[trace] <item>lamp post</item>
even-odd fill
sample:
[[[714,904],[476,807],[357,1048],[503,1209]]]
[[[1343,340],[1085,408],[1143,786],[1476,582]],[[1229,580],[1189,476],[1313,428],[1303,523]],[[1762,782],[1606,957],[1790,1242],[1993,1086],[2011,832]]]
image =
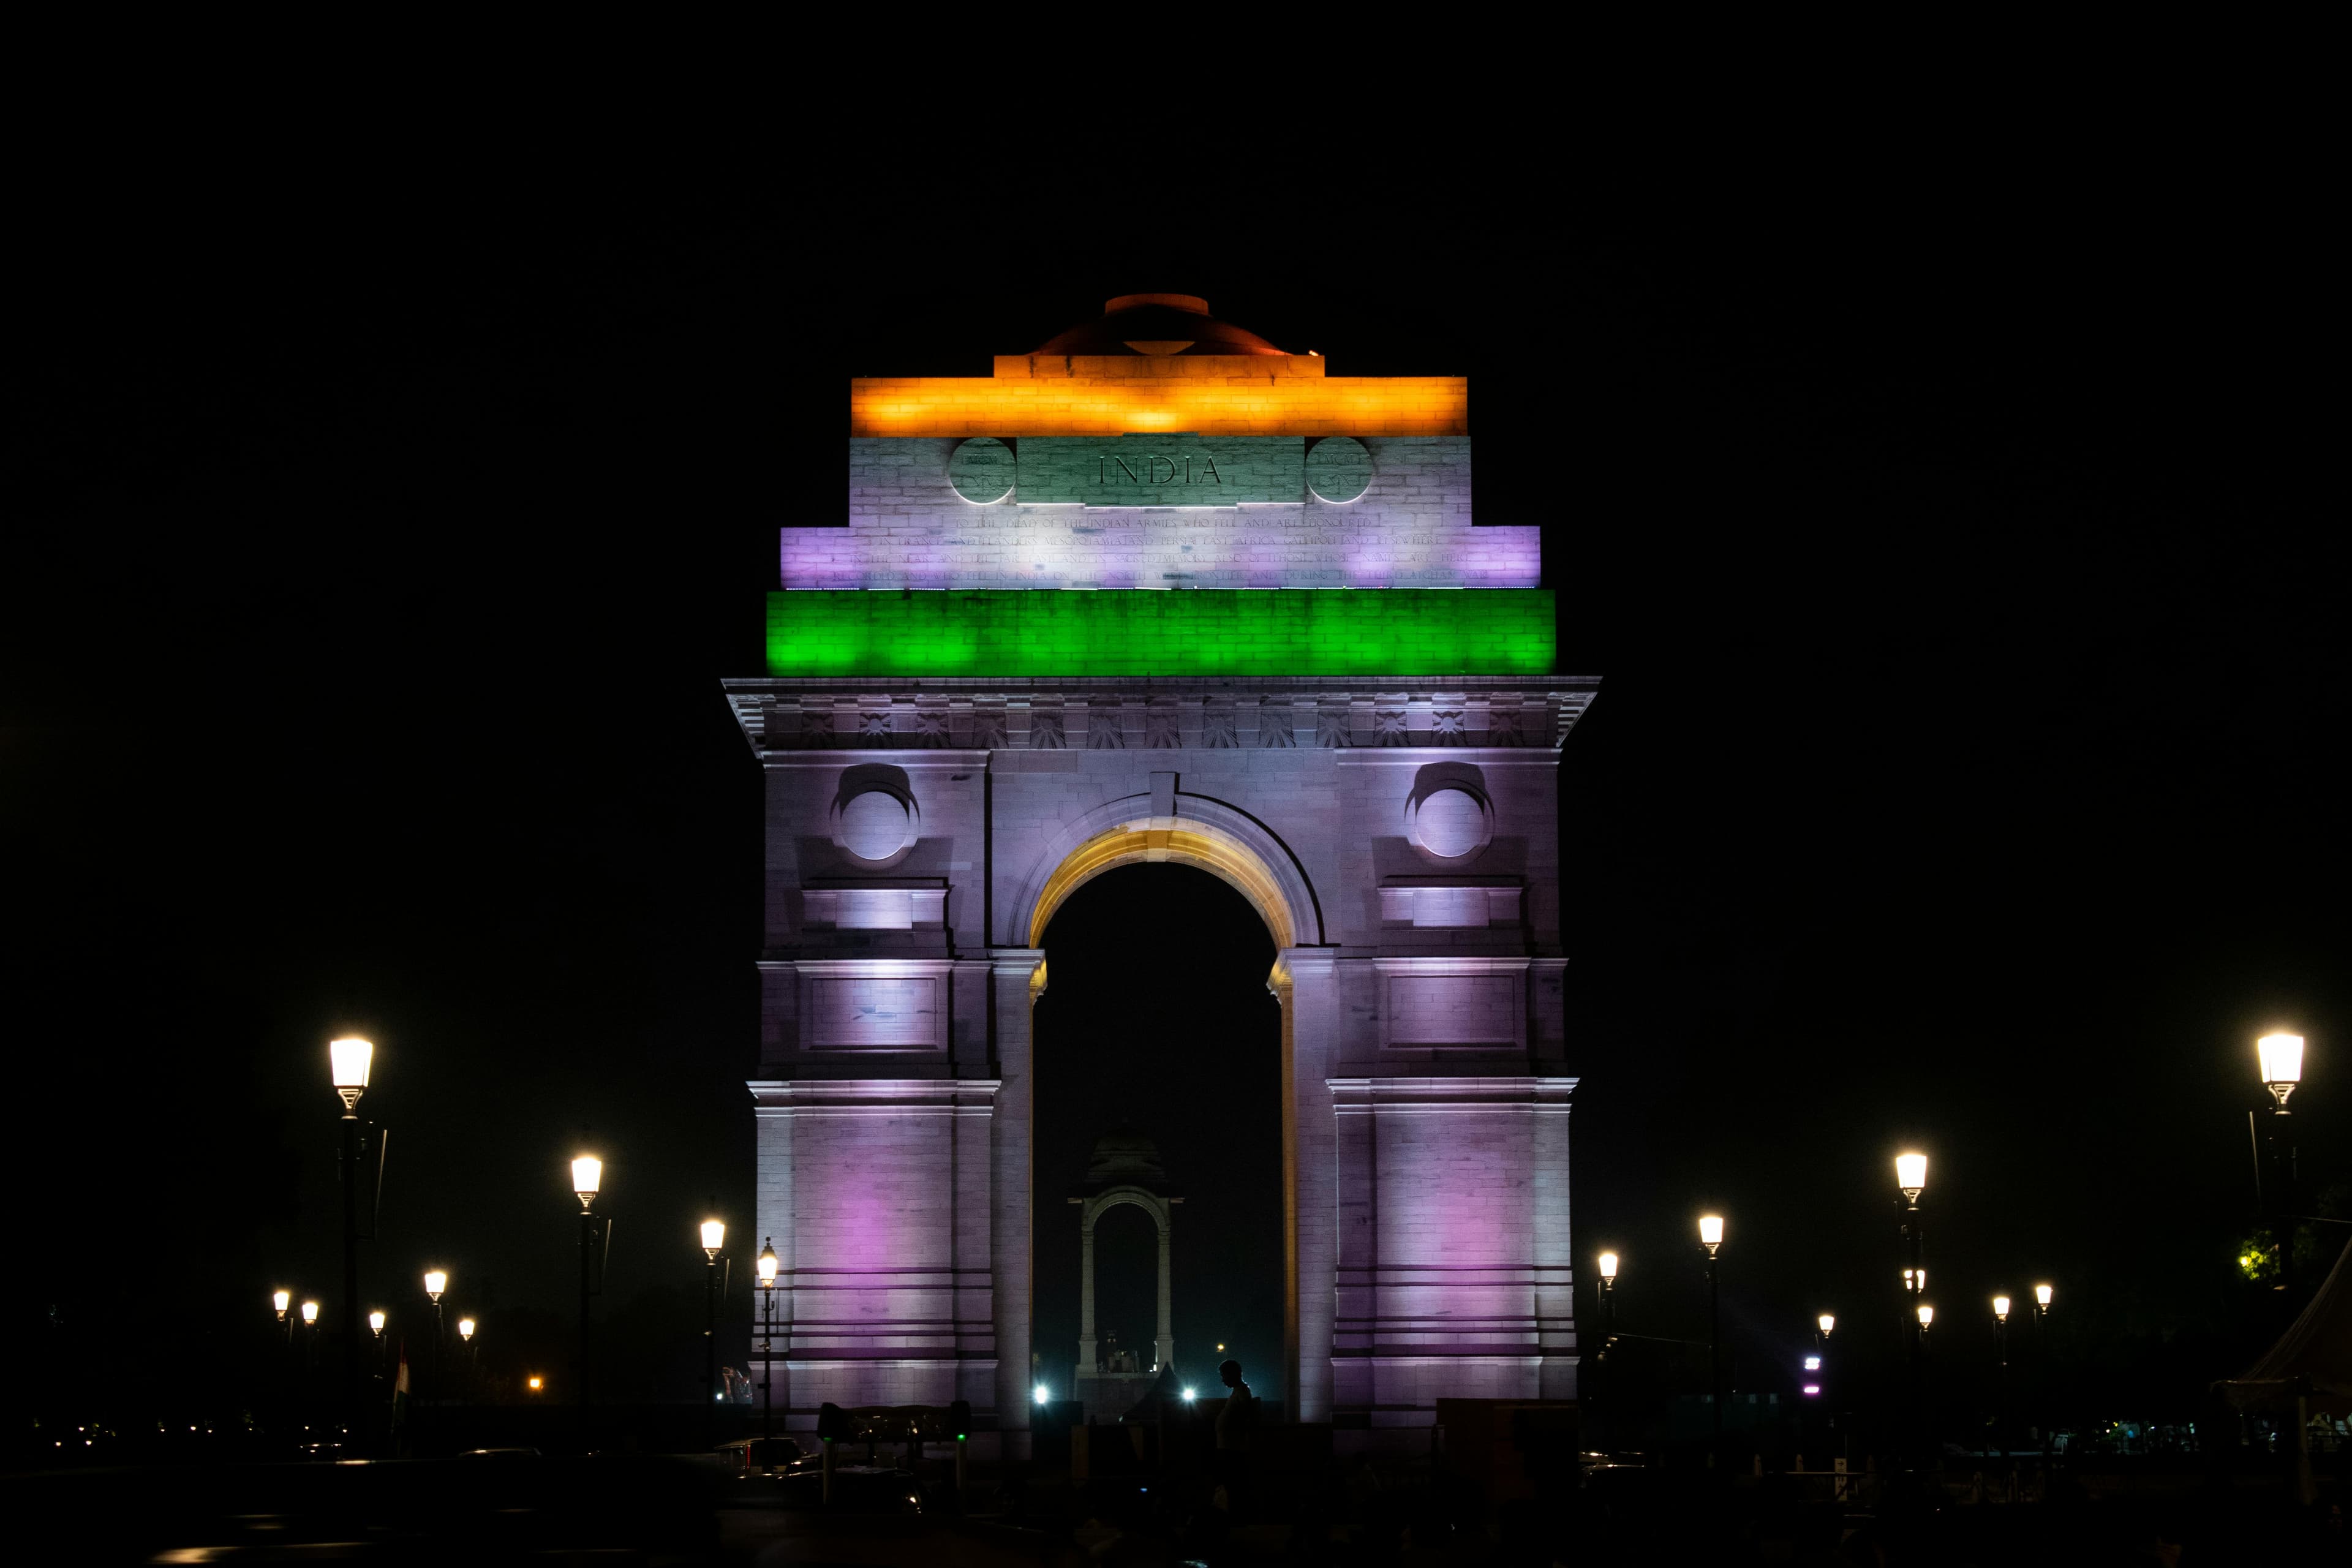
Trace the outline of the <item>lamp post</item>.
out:
[[[1923,1232],[1918,1201],[1926,1184],[1927,1159],[1924,1153],[1906,1152],[1897,1155],[1895,1162],[1898,1189],[1906,1203],[1903,1224],[1910,1263],[1905,1271],[1906,1287],[1916,1307],[1924,1291]],[[1924,1447],[1925,1428],[1921,1397],[1921,1360],[1924,1347],[1921,1339],[1930,1314],[1919,1313],[1914,1324],[1907,1324],[1910,1423],[1910,1444],[1914,1463]]]
[[[584,1447],[587,1439],[590,1370],[590,1323],[594,1225],[593,1204],[600,1190],[602,1162],[597,1156],[583,1154],[574,1158],[571,1165],[573,1190],[581,1204],[579,1232],[579,1268],[580,1339],[576,1395],[581,1437]]]
[[[2292,1287],[2294,1268],[2294,1188],[2296,1184],[2296,1152],[2287,1100],[2300,1081],[2305,1042],[2300,1035],[2275,1032],[2256,1041],[2260,1078],[2273,1100],[2266,1141],[2270,1152],[2271,1187],[2268,1205],[2278,1284],[2273,1288],[2284,1291]]]
[[[346,1423],[355,1427],[358,1401],[359,1323],[357,1242],[359,1226],[360,1126],[355,1109],[368,1086],[373,1047],[367,1039],[349,1036],[330,1042],[331,1083],[344,1107],[340,1131],[344,1260],[341,1310],[343,1413]]]
[[[706,1391],[703,1420],[706,1449],[712,1446],[714,1415],[711,1407],[719,1399],[715,1331],[719,1294],[718,1262],[723,1245],[726,1227],[722,1222],[714,1218],[702,1221],[699,1229],[701,1246],[706,1255]]]
[[[761,1350],[762,1372],[761,1384],[763,1407],[761,1456],[763,1464],[772,1465],[772,1310],[779,1261],[770,1238],[757,1258],[756,1268],[761,1304]]]
[[[448,1276],[446,1271],[436,1268],[425,1270],[423,1279],[424,1287],[435,1309],[435,1334],[433,1358],[434,1392],[436,1398],[441,1395],[442,1347],[445,1336],[442,1297],[446,1289]]]
[[[2052,1439],[2048,1415],[2049,1351],[2047,1320],[2054,1294],[2053,1286],[2042,1282],[2034,1287],[2037,1354],[2040,1362],[2036,1405],[2042,1454],[2042,1467],[2046,1476],[2051,1458]]]
[[[1602,1338],[1600,1354],[1596,1361],[1596,1371],[1601,1374],[1595,1381],[1605,1385],[1610,1355],[1613,1343],[1613,1286],[1620,1264],[1619,1255],[1612,1251],[1602,1251],[1598,1257],[1602,1326]],[[1608,1405],[1607,1391],[1604,1385],[1596,1391],[1602,1394],[1601,1403],[1605,1421],[1614,1415]]]
[[[2009,1437],[2009,1363],[2007,1331],[2012,1299],[2004,1293],[1992,1298],[1992,1308],[1996,1321],[1998,1365],[1996,1435],[2001,1443],[2004,1468],[2009,1466],[2011,1447]]]
[[[475,1361],[472,1342],[476,1328],[476,1321],[470,1317],[460,1317],[457,1328],[465,1352],[466,1369],[466,1398],[470,1402],[474,1396],[477,1379],[475,1373]]]
[[[1707,1279],[1710,1306],[1710,1394],[1713,1409],[1713,1444],[1708,1461],[1711,1468],[1717,1464],[1722,1437],[1724,1394],[1721,1372],[1719,1344],[1719,1290],[1717,1254],[1724,1238],[1725,1221],[1720,1215],[1708,1215],[1698,1219],[1699,1238],[1707,1254]]]
[[[315,1381],[318,1349],[318,1321],[321,1306],[316,1300],[308,1300],[301,1303],[300,1315],[306,1331],[303,1363],[302,1390],[306,1426],[312,1412],[310,1407],[315,1403]]]

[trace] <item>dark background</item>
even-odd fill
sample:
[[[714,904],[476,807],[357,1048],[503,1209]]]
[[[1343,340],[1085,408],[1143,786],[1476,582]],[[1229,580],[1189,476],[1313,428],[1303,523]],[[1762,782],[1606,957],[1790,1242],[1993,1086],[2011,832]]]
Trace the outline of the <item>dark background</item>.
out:
[[[2313,1039],[2299,1118],[2315,1186],[2340,1170],[2347,928],[2339,765],[2347,708],[2337,533],[2336,320],[2306,205],[2189,167],[2032,184],[1921,172],[1790,200],[1691,198],[1641,217],[1495,196],[1524,166],[1439,163],[1343,189],[1384,217],[1328,238],[1331,176],[1226,184],[1192,222],[967,237],[934,207],[811,177],[716,199],[622,168],[590,186],[488,157],[461,171],[375,159],[322,179],[189,164],[26,195],[11,302],[0,542],[0,897],[13,1337],[89,1391],[233,1399],[277,1283],[334,1300],[336,1185],[323,1041],[355,1028],[380,1047],[366,1112],[394,1128],[384,1238],[368,1253],[368,1295],[418,1321],[417,1272],[441,1263],[497,1352],[555,1371],[572,1279],[566,1159],[584,1138],[606,1156],[624,1393],[690,1395],[702,1211],[750,1223],[760,778],[716,683],[757,669],[776,526],[839,517],[845,376],[983,373],[1129,290],[1172,289],[1341,373],[1470,374],[1482,521],[1542,524],[1565,669],[1605,678],[1563,768],[1580,1258],[1621,1249],[1620,1326],[1690,1336],[1705,1322],[1693,1215],[1727,1213],[1726,1310],[1742,1386],[1777,1387],[1814,1311],[1838,1310],[1862,1363],[1894,1342],[1892,1152],[1931,1152],[1931,1274],[1956,1379],[1984,1349],[1987,1296],[2053,1279],[2088,1401],[2161,1403],[2238,1366],[2264,1307],[2231,1265],[2248,1222],[2253,1036],[2286,1023]],[[1074,1352],[1076,1227],[1055,1217],[1095,1135],[1125,1115],[1164,1142],[1180,1184],[1178,1331],[1189,1365],[1220,1335],[1259,1348],[1253,1380],[1276,1394],[1278,1189],[1264,938],[1221,889],[1134,874],[1090,887],[1059,919],[1041,1026],[1040,1286],[1038,1350],[1050,1368]],[[1149,1250],[1136,1241],[1128,1291],[1119,1327],[1149,1334]]]

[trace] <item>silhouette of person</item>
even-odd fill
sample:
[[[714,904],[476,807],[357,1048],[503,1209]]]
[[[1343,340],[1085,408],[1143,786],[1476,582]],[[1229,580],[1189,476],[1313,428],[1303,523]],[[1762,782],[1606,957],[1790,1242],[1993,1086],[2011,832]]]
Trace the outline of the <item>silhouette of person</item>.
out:
[[[1228,1359],[1218,1368],[1221,1380],[1231,1392],[1217,1412],[1215,1422],[1213,1475],[1218,1484],[1212,1501],[1233,1518],[1238,1518],[1246,1486],[1250,1443],[1256,1415],[1255,1398],[1248,1384],[1243,1380],[1241,1363]]]

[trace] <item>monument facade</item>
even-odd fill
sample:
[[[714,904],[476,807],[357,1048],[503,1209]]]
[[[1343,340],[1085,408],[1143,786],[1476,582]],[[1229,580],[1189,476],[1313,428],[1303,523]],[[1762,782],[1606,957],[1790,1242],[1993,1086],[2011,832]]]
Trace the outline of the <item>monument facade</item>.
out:
[[[1598,683],[1553,672],[1554,614],[1534,527],[1473,520],[1467,383],[1458,376],[1346,377],[1214,319],[1198,299],[1152,295],[1113,300],[1103,316],[981,376],[853,380],[847,525],[783,528],[763,676],[725,685],[767,781],[758,1226],[780,1255],[775,1397],[804,1426],[819,1405],[970,1402],[1011,1453],[1024,1452],[1031,1381],[1032,1242],[1040,1215],[1031,1178],[1032,1005],[1048,983],[1045,930],[1072,890],[1118,865],[1173,860],[1236,887],[1274,936],[1282,1030],[1286,1402],[1292,1418],[1349,1427],[1426,1425],[1439,1395],[1570,1397],[1576,1387],[1558,819],[1559,751]],[[1138,990],[1181,982],[1135,953]]]

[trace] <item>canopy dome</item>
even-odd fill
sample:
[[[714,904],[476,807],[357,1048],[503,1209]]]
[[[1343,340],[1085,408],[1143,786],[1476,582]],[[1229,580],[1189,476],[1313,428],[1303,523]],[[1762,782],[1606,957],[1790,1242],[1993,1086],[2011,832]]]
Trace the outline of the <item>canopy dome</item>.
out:
[[[1281,355],[1286,353],[1253,332],[1212,318],[1206,300],[1195,296],[1155,293],[1118,296],[1106,302],[1104,317],[1061,332],[1033,352],[1038,355]]]
[[[1159,1148],[1151,1139],[1123,1126],[1103,1135],[1095,1144],[1084,1186],[1093,1191],[1121,1184],[1140,1186],[1155,1193],[1163,1193],[1169,1183]]]

